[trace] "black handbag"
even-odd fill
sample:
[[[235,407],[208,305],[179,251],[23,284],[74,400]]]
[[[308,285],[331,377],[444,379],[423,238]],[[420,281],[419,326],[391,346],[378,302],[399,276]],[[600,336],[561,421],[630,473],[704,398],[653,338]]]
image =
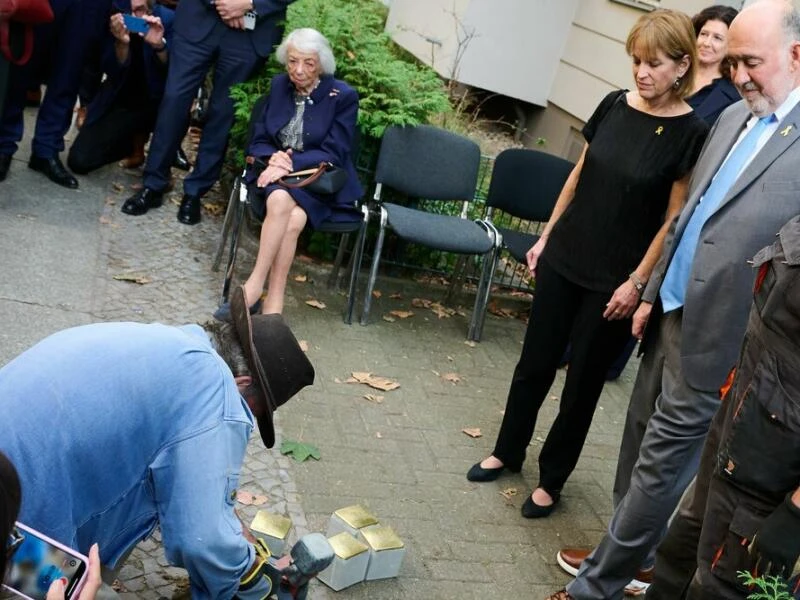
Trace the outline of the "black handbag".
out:
[[[310,192],[325,195],[335,194],[343,188],[347,181],[348,176],[345,170],[335,166],[329,162],[322,162],[318,167],[290,173],[276,181],[277,184],[290,189],[303,188]]]

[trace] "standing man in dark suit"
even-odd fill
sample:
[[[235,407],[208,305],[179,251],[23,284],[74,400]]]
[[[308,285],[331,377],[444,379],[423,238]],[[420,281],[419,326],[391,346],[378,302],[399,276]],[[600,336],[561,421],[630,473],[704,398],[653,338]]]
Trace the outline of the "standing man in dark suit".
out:
[[[662,390],[646,429],[627,493],[618,504],[601,544],[583,562],[575,580],[549,600],[619,599],[654,545],[659,542],[678,501],[695,474],[708,429],[719,404],[719,391],[737,358],[746,327],[755,273],[747,262],[763,246],[771,241],[783,223],[800,212],[800,184],[797,179],[800,149],[800,15],[789,2],[761,0],[746,7],[731,24],[728,54],[733,82],[744,99],[723,112],[709,136],[692,177],[687,205],[665,240],[665,250],[650,279],[634,319],[634,335],[641,335],[646,323],[645,352],[664,353],[663,373],[653,372],[648,375],[661,378]]]
[[[58,154],[65,149],[64,136],[70,127],[81,78],[86,46],[98,36],[107,22],[111,4],[108,0],[50,0],[55,17],[54,22],[35,26],[34,53],[26,66],[11,68],[8,93],[0,121],[0,181],[5,179],[23,133],[23,114],[26,90],[37,88],[43,81],[47,87],[46,93],[38,110],[29,167],[44,174],[55,183],[73,189],[78,188],[78,180],[63,166]]]
[[[176,11],[174,27],[174,39],[165,91],[144,172],[144,188],[125,201],[121,209],[125,214],[140,215],[162,204],[162,195],[170,182],[170,168],[188,123],[190,106],[195,93],[210,68],[214,65],[213,86],[207,120],[204,126],[194,169],[184,181],[184,194],[178,213],[178,221],[191,225],[200,222],[200,199],[219,178],[228,136],[234,117],[233,102],[229,95],[230,87],[245,80],[262,65],[274,46],[282,36],[281,22],[285,19],[286,7],[295,0],[181,0]]]

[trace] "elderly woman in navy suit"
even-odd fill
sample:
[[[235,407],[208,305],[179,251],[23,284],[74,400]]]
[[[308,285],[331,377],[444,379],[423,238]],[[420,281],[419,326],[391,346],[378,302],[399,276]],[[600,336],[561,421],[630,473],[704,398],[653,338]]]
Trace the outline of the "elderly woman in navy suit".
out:
[[[270,92],[263,116],[256,125],[248,154],[261,159],[267,166],[256,178],[257,189],[265,196],[266,214],[261,230],[260,245],[254,270],[243,285],[252,312],[281,313],[283,308],[285,286],[299,235],[307,223],[314,229],[324,221],[352,221],[362,218],[353,205],[362,192],[352,161],[351,150],[356,129],[358,94],[344,82],[334,79],[335,62],[328,40],[315,29],[305,28],[292,31],[279,46],[276,56],[288,71],[272,79]],[[275,182],[289,173],[318,166],[322,162],[328,162],[348,172],[347,182],[338,193],[327,195],[314,194],[304,189],[286,189]],[[268,293],[261,308],[258,304],[268,277]]]

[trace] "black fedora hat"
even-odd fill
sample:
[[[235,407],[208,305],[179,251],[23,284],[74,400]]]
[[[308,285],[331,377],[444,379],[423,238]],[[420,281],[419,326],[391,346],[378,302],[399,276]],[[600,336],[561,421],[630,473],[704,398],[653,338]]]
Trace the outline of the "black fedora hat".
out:
[[[266,401],[266,406],[262,416],[257,417],[261,438],[267,448],[271,448],[275,441],[273,418],[273,412],[304,387],[314,383],[314,369],[283,318],[280,314],[264,314],[250,315],[243,287],[239,286],[233,290],[230,303],[232,321],[253,377],[259,386]]]

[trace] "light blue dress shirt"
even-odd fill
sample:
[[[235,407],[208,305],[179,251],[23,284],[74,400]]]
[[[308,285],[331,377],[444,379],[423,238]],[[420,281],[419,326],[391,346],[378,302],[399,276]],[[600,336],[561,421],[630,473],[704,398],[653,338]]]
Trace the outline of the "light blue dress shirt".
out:
[[[99,543],[102,563],[112,567],[122,555],[160,526],[166,556],[170,563],[188,570],[193,599],[225,599],[234,596],[240,579],[254,561],[254,551],[242,536],[241,525],[233,512],[235,491],[254,418],[237,389],[231,370],[213,350],[205,331],[197,325],[174,327],[157,324],[107,323],[71,328],[48,337],[0,369],[0,449],[8,455],[19,471],[23,493],[20,521],[86,554],[94,541]]]

